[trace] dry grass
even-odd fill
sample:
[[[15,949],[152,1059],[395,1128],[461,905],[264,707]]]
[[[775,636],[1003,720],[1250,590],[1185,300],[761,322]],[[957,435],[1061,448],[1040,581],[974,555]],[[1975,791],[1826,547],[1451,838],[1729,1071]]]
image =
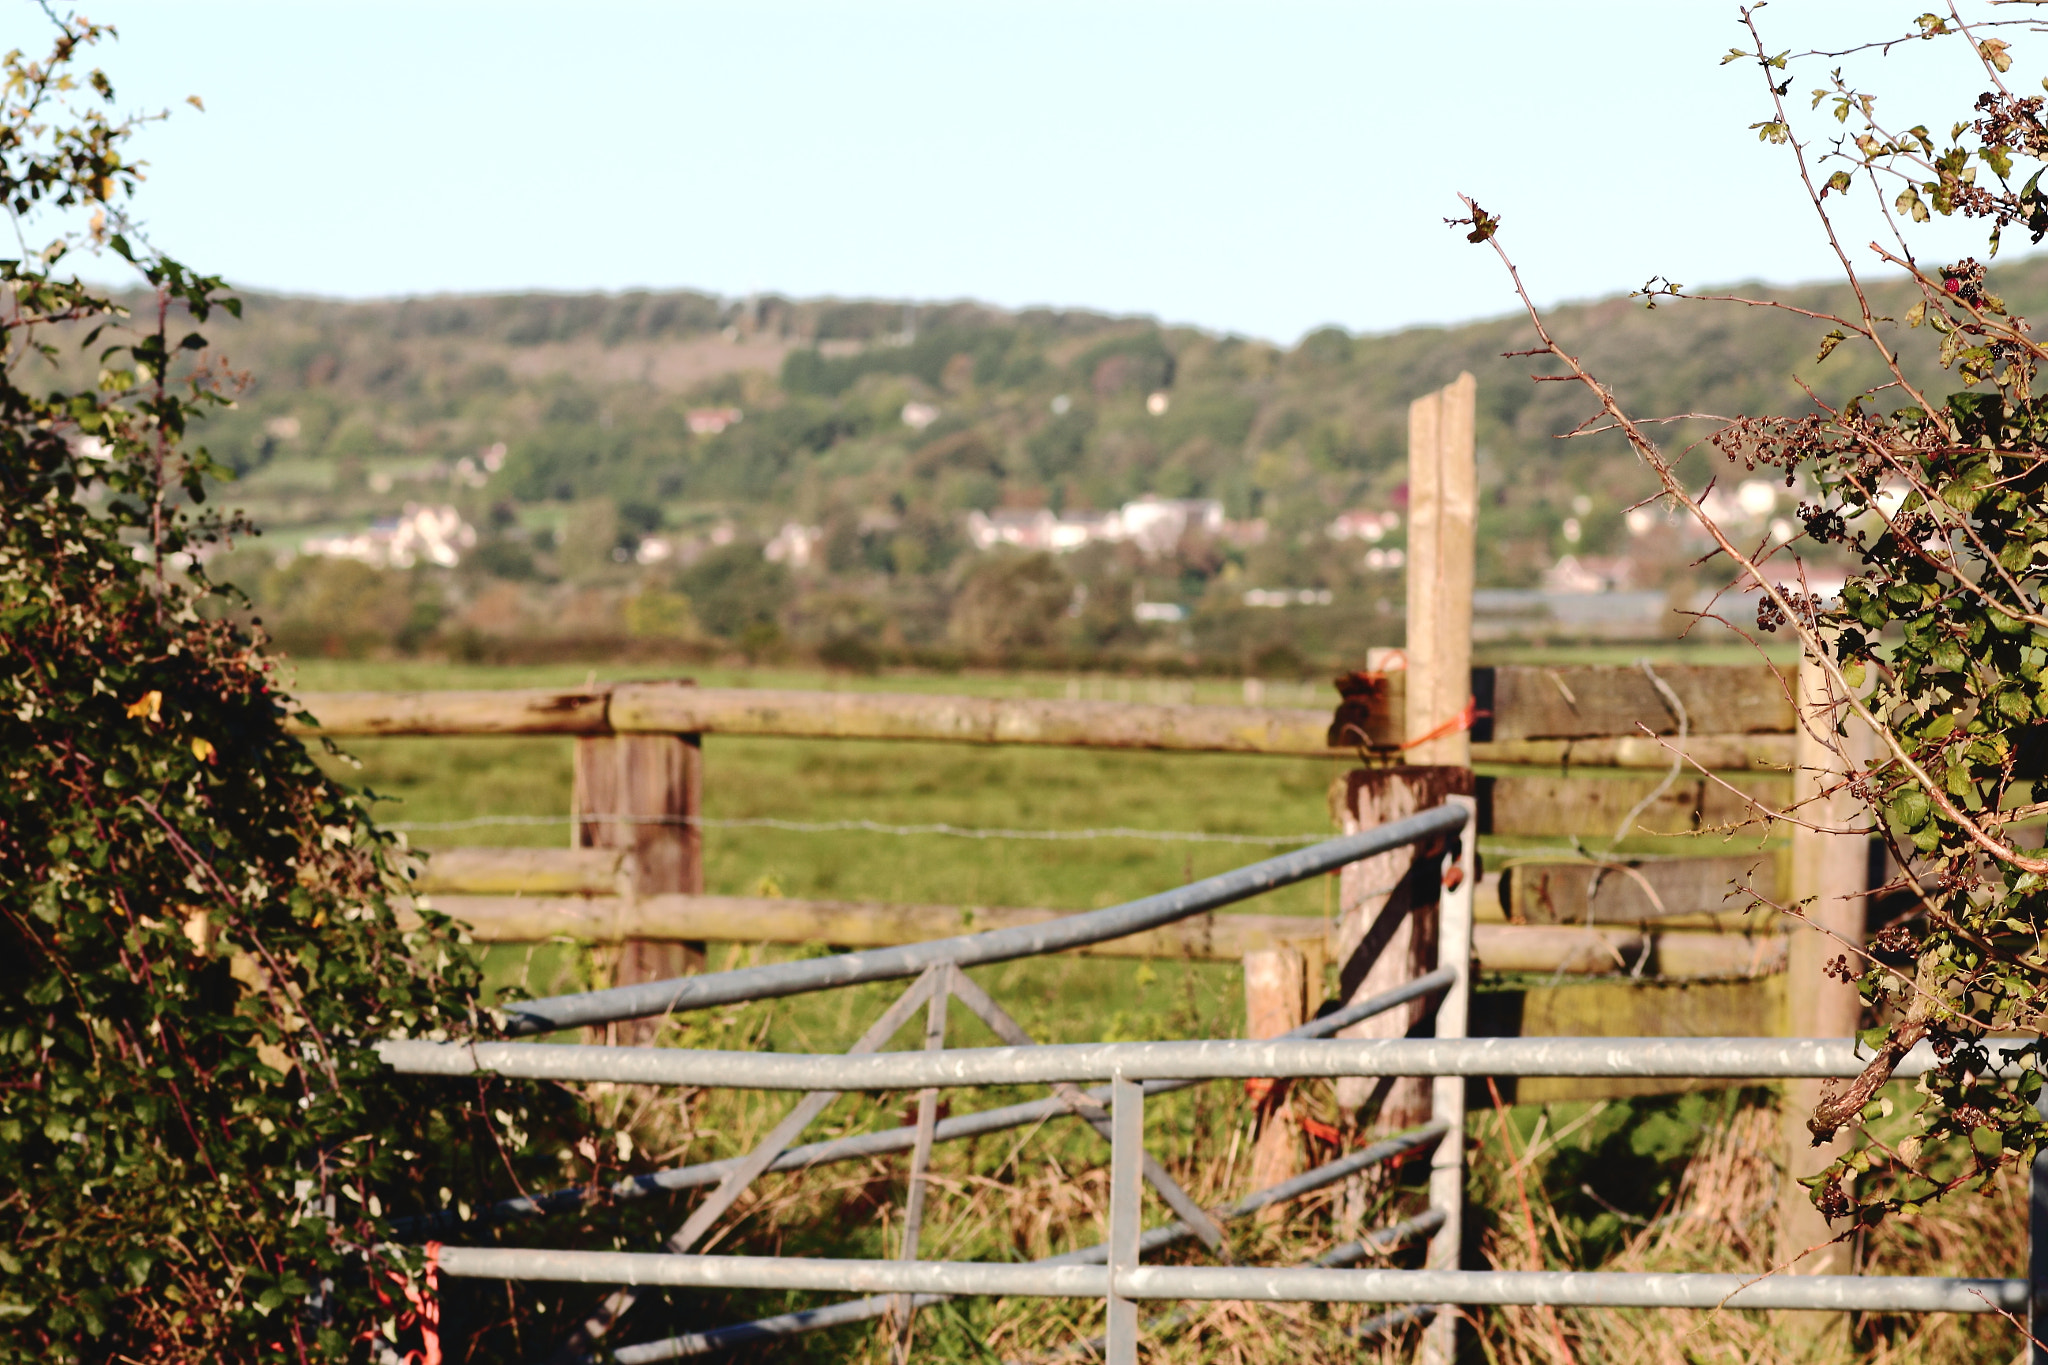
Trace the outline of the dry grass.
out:
[[[1555,1183],[1534,1178],[1549,1162],[1525,1160],[1529,1144],[1517,1136],[1516,1116],[1499,1110],[1476,1117],[1472,1181],[1474,1198],[1495,1214],[1478,1247],[1485,1263],[1501,1269],[1594,1268],[1617,1271],[1768,1273],[1771,1269],[1779,1190],[1780,1113],[1766,1092],[1731,1095],[1711,1124],[1703,1127],[1670,1196],[1657,1207],[1628,1211],[1627,1233],[1603,1256],[1596,1252],[1597,1233],[1557,1201]],[[1488,1365],[1697,1365],[1722,1361],[1744,1365],[1822,1365],[1829,1362],[2009,1362],[2021,1347],[2018,1330],[1998,1317],[1776,1314],[1727,1310],[1559,1310],[1508,1308],[1472,1317]],[[2003,1187],[1877,1231],[1859,1250],[1862,1269],[1871,1274],[2010,1276],[2025,1262],[2025,1214]]]
[[[1510,1269],[1768,1272],[1775,1235],[1780,1121],[1772,1092],[1761,1089],[1601,1102],[1495,1106],[1482,1091],[1468,1128],[1468,1264]],[[1998,1317],[1775,1315],[1736,1311],[1506,1309],[1474,1311],[1466,1335],[1468,1360],[1493,1365],[1906,1362],[2006,1365],[2019,1352],[2020,1333]],[[1106,1235],[1106,1144],[1079,1123],[1065,1119],[937,1148],[921,1253],[928,1258],[1024,1261],[1098,1242]],[[1112,1015],[1139,1013],[1150,1036],[1232,1037],[1242,1025],[1236,974],[1161,963],[1138,976],[1127,965],[1060,959],[974,973],[1042,1041],[1063,1042],[1120,1033]],[[736,1253],[884,1257],[899,1254],[907,1158],[897,1156],[763,1178],[716,1228],[704,1249]],[[599,1139],[564,1157],[563,1178],[580,1180],[725,1156],[752,1147],[787,1110],[792,1096],[593,1087],[586,1093]],[[1151,1333],[1145,1358],[1160,1363],[1410,1360],[1416,1333],[1360,1344],[1348,1330],[1379,1310],[1359,1305],[1181,1304],[1169,1329]],[[2010,1276],[2025,1262],[2024,1194],[2000,1188],[1876,1231],[1859,1250],[1869,1273]],[[920,1313],[912,1357],[923,1362],[1080,1361],[1076,1345],[1102,1332],[1102,1306],[1091,1301],[959,1300]],[[1201,1204],[1215,1207],[1248,1192],[1253,1114],[1241,1087],[1217,1082],[1147,1104],[1150,1148]],[[901,987],[871,986],[693,1015],[673,1028],[673,1042],[724,1048],[821,1051],[846,1045]],[[1295,1202],[1280,1221],[1232,1225],[1238,1255],[1249,1264],[1303,1264],[1352,1234],[1345,1213],[1369,1230],[1422,1210],[1421,1162],[1347,1192],[1338,1187]],[[637,1308],[622,1342],[702,1329],[829,1301],[805,1294],[669,1294]],[[731,1359],[887,1361],[890,1337],[881,1323],[832,1329]],[[635,1221],[549,1229],[562,1245],[650,1244],[650,1229],[673,1230],[698,1195],[631,1208]],[[915,1096],[844,1097],[804,1134],[810,1141],[908,1122]],[[993,1089],[944,1095],[961,1112],[1039,1097],[1036,1089]],[[1327,1123],[1336,1117],[1326,1084],[1297,1094],[1298,1111]],[[971,1046],[995,1041],[956,1011],[952,1042]],[[1161,1258],[1199,1264],[1206,1254],[1192,1242]],[[1418,1247],[1386,1257],[1385,1264],[1418,1265]],[[917,1046],[915,1020],[891,1046]],[[1148,1223],[1171,1216],[1148,1195]],[[508,1240],[534,1244],[532,1227]]]
[[[1478,1110],[1469,1126],[1474,1263],[1502,1268],[1765,1272],[1769,1269],[1778,1189],[1778,1113],[1767,1091],[1656,1100]],[[1507,1309],[1473,1313],[1466,1354],[1489,1365],[1663,1365],[1926,1361],[2005,1365],[2020,1348],[2017,1330],[1996,1318],[1775,1315],[1747,1312]],[[934,1258],[1027,1260],[1100,1240],[1106,1232],[1106,1147],[1078,1124],[1066,1120],[939,1149],[922,1254]],[[896,1255],[906,1162],[896,1157],[763,1179],[712,1238],[714,1249],[755,1254]],[[1145,1358],[1157,1362],[1408,1361],[1415,1332],[1370,1344],[1351,1340],[1347,1329],[1378,1310],[1349,1305],[1184,1304],[1168,1330],[1151,1334]],[[1091,1358],[1076,1346],[1103,1330],[1100,1305],[1090,1302],[961,1300],[920,1314],[913,1358],[936,1361],[1075,1361]],[[2008,1191],[1995,1191],[1872,1235],[1861,1254],[1870,1273],[2009,1275],[2024,1261],[2024,1210]],[[1252,1115],[1238,1088],[1217,1084],[1152,1104],[1153,1149],[1200,1201],[1211,1206],[1245,1193]],[[614,1090],[591,1096],[646,1151],[696,1158],[744,1149],[780,1117],[789,1099],[724,1093],[675,1097]],[[1300,1200],[1279,1223],[1232,1227],[1242,1259],[1263,1264],[1302,1264],[1338,1241],[1339,1190]],[[819,1302],[796,1295],[673,1296],[634,1324],[629,1340],[683,1327],[701,1328]],[[1583,1194],[1581,1176],[1615,1166],[1611,1153],[1656,1128],[1691,1135],[1676,1160],[1651,1152],[1649,1190],[1665,1192],[1635,1207]],[[751,1358],[887,1361],[888,1335],[881,1325],[826,1331]],[[1363,1192],[1368,1228],[1420,1209],[1419,1171],[1384,1173]],[[810,1137],[900,1122],[910,1097],[841,1101]],[[965,1100],[977,1107],[1021,1098],[1022,1092]],[[1173,1258],[1200,1261],[1192,1244]],[[1413,1250],[1385,1263],[1416,1264]],[[757,1019],[747,1036],[769,1036]]]

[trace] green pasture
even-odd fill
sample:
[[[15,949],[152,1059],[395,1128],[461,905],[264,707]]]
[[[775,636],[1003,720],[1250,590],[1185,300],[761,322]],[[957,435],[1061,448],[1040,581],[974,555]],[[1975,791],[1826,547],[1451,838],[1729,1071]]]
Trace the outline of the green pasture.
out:
[[[1331,828],[1326,792],[1347,761],[855,741],[709,737],[705,740],[704,814],[712,821],[774,819],[802,823],[867,820],[893,825],[948,824],[964,828],[1077,831],[1122,828],[1255,836],[1325,835]],[[1228,869],[1291,845],[1193,843],[1127,838],[1040,840],[713,827],[705,835],[707,888],[714,893],[1085,909],[1104,906]],[[345,740],[346,760],[325,760],[337,777],[376,794],[379,819],[405,828],[419,847],[462,845],[542,846],[567,842],[572,740],[548,737],[437,737]],[[580,682],[586,673],[568,669],[319,664],[299,669],[300,690],[540,686]],[[881,679],[894,690],[936,690],[1060,688],[1058,679]],[[1277,892],[1252,907],[1266,913],[1325,914],[1328,890],[1318,883]],[[821,677],[755,672],[719,677],[706,670],[700,680],[746,686],[817,686]],[[544,822],[431,829],[497,817]]]
[[[1332,832],[1328,788],[1352,760],[864,741],[813,741],[709,736],[705,741],[704,815],[713,822],[773,820],[804,824],[865,820],[891,826],[948,825],[971,830],[1082,831],[1132,829],[1256,837],[1321,836]],[[706,887],[711,893],[1082,910],[1107,906],[1230,869],[1298,844],[1217,843],[1121,836],[1050,839],[716,827],[705,830]],[[415,847],[560,845],[569,839],[572,740],[553,736],[347,739],[343,756],[322,759],[335,776],[374,795],[378,819],[403,831]],[[793,689],[823,688],[1041,696],[1129,692],[1132,700],[1242,701],[1243,685],[1210,680],[1076,679],[1045,675],[905,674],[871,678],[804,670],[705,668],[692,673],[704,685]],[[287,681],[299,691],[551,687],[662,676],[658,669],[311,661],[293,665]],[[581,973],[559,949],[517,952],[516,979],[505,948],[492,953],[493,977],[542,992],[566,986]],[[1334,913],[1334,882],[1320,877],[1234,907],[1243,912],[1324,916]],[[1624,848],[1666,854],[1719,851],[1720,840],[1638,838]],[[1268,704],[1320,705],[1306,685],[1267,685]],[[1118,981],[1130,975],[1129,963],[1095,963],[1073,969]],[[1555,840],[1488,841],[1488,857]]]

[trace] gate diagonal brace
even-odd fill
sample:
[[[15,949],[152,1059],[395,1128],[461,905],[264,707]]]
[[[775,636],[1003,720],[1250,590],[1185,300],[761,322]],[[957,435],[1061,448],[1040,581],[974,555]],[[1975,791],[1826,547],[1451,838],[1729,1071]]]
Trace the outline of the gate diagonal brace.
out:
[[[1168,1206],[1204,1242],[1214,1256],[1226,1264],[1237,1264],[1229,1243],[1220,1226],[1186,1192],[1154,1157],[1148,1153],[1143,1156],[1143,1176]],[[1036,1041],[990,995],[955,965],[949,968],[947,989],[1004,1041],[1013,1046],[1036,1046]],[[1072,1114],[1082,1119],[1105,1140],[1110,1139],[1111,1117],[1102,1104],[1070,1082],[1057,1082],[1051,1088]]]
[[[741,1163],[730,1171],[710,1195],[694,1209],[680,1229],[664,1242],[664,1249],[677,1255],[688,1251],[820,1113],[841,1096],[840,1091],[816,1091],[807,1093]],[[875,1052],[942,990],[951,964],[936,964],[925,969],[917,979],[847,1051],[848,1056]],[[550,1365],[564,1365],[583,1360],[637,1302],[641,1291],[636,1287],[622,1287],[613,1291],[550,1359]]]
[[[573,1186],[535,1197],[522,1196],[504,1200],[484,1212],[483,1217],[493,1223],[541,1216],[577,1208],[599,1194],[622,1201],[716,1184],[746,1159],[744,1155],[622,1178],[605,1190]],[[914,1147],[915,1124],[789,1148],[768,1167],[772,1171],[806,1170],[827,1163],[891,1154]],[[1280,1036],[1282,1040],[1325,1038],[1358,1021],[1447,988],[1457,974],[1446,968],[1389,991],[1322,1016]],[[935,1142],[946,1142],[1024,1126],[1058,1117],[1066,1108],[1056,1097],[941,1119],[935,1130]],[[450,1211],[399,1221],[398,1236],[408,1239],[443,1239],[467,1225]],[[1201,1081],[1147,1081],[1147,1097],[1201,1085]],[[1107,1087],[1083,1095],[1097,1101],[1107,1099]]]
[[[897,1295],[877,1295],[614,1349],[610,1357],[620,1365],[651,1365],[658,1361],[711,1354],[737,1347],[884,1317]],[[1445,1135],[1444,1125],[1434,1123],[1376,1143],[1215,1210],[1217,1219],[1232,1221],[1249,1217],[1263,1208],[1322,1189],[1374,1165],[1406,1159],[1435,1145]],[[1441,1210],[1431,1210],[1327,1251],[1312,1263],[1317,1266],[1344,1266],[1432,1233],[1445,1219]],[[1178,1222],[1149,1230],[1140,1239],[1140,1251],[1148,1252],[1174,1245],[1195,1235],[1186,1224]],[[1107,1247],[1099,1243],[1035,1261],[1039,1265],[1099,1265],[1107,1262]],[[948,1301],[952,1295],[922,1293],[911,1296],[919,1308]],[[1162,1317],[1149,1330],[1164,1330],[1172,1324]],[[580,1365],[600,1365],[593,1356]]]
[[[919,1260],[923,1215],[928,1193],[928,1173],[935,1132],[938,1090],[928,1086],[919,1092],[915,1141],[906,1196],[900,1260]],[[958,972],[948,964],[938,979],[938,986],[930,992],[924,1046],[927,1051],[943,1051],[945,1044],[946,1006],[951,995],[948,986]],[[892,1356],[895,1365],[909,1365],[916,1308],[916,1296],[898,1296],[891,1309],[896,1328]]]

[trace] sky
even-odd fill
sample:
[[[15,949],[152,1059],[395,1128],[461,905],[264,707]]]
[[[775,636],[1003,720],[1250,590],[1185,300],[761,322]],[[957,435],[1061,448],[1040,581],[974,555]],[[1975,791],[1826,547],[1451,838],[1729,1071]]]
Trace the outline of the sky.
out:
[[[1687,284],[1824,278],[1834,266],[1784,147],[1763,144],[1748,126],[1770,115],[1757,65],[1718,63],[1744,35],[1733,3],[1218,4],[862,1],[634,4],[97,0],[85,12],[122,32],[100,58],[126,107],[175,111],[138,140],[151,174],[138,208],[158,246],[243,288],[354,298],[448,292],[694,288],[720,294],[957,299],[1133,313],[1286,343],[1326,323],[1370,333],[1498,315],[1517,306],[1499,261],[1446,227],[1462,190],[1504,218],[1503,237],[1539,304],[1625,292],[1660,274]],[[1943,42],[1853,59],[1888,113],[1946,128],[1983,83],[1958,43]],[[1760,13],[1771,50],[1842,47],[1906,32],[1924,4],[1778,0]],[[13,8],[0,43],[40,49],[49,24],[29,0],[0,0]],[[1835,61],[1794,67],[1796,110]],[[1969,238],[1936,224],[1937,245],[1966,251]],[[1806,131],[1824,141],[1835,125],[1808,113]],[[1860,256],[1876,224],[1846,234]],[[2029,41],[2007,32],[2026,71]]]

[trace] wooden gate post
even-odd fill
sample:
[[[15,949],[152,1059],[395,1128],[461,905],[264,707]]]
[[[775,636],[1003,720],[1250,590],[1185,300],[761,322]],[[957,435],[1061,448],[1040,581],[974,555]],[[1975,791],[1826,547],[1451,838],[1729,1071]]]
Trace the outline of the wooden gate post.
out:
[[[1789,925],[1788,968],[1789,1031],[1792,1037],[1851,1037],[1860,1025],[1862,1004],[1855,984],[1824,974],[1829,961],[1847,955],[1852,972],[1863,967],[1854,950],[1863,945],[1869,876],[1868,836],[1794,827],[1792,834],[1792,895],[1805,906],[1807,925]],[[1800,728],[1795,737],[1794,814],[1801,821],[1840,831],[1868,824],[1868,812],[1843,786],[1845,758],[1858,767],[1868,759],[1868,728],[1852,720],[1839,737],[1834,731],[1846,709],[1832,704],[1825,672],[1812,660],[1803,658],[1799,670]],[[1804,1125],[1819,1099],[1823,1081],[1786,1082],[1783,1124],[1786,1163],[1779,1209],[1779,1245],[1773,1260],[1783,1263],[1834,1236],[1797,1179],[1818,1172],[1848,1148],[1848,1134],[1817,1148]],[[1789,1268],[1793,1274],[1853,1274],[1850,1246],[1833,1242],[1803,1256]]]
[[[1267,1039],[1288,1032],[1306,1022],[1309,983],[1307,958],[1299,950],[1284,947],[1254,951],[1243,956],[1248,1039]],[[1300,1130],[1286,1101],[1288,1080],[1254,1079],[1245,1084],[1256,1105],[1260,1121],[1251,1163],[1250,1190],[1266,1189],[1301,1172]],[[1276,1222],[1284,1213],[1277,1202],[1260,1211],[1258,1222]]]
[[[1410,766],[1351,774],[1333,794],[1339,823],[1347,833],[1395,820],[1439,804],[1452,795],[1471,795],[1471,617],[1476,535],[1475,380],[1464,372],[1450,386],[1412,402],[1409,413],[1409,481],[1404,743],[1402,757]],[[1351,865],[1342,871],[1338,949],[1341,996],[1348,1002],[1396,987],[1436,968],[1437,849],[1402,849]],[[1337,1083],[1339,1106],[1348,1116],[1377,1105],[1376,1128],[1387,1131],[1427,1121],[1431,1110],[1431,1083],[1423,1078],[1344,1078]],[[1430,1014],[1431,1002],[1419,1001],[1344,1030],[1348,1037],[1399,1037]]]
[[[571,847],[631,849],[633,894],[704,893],[701,829],[692,822],[701,810],[702,748],[697,735],[635,733],[578,736],[575,747]],[[705,955],[702,943],[630,940],[622,945],[614,984],[631,984],[680,976],[704,968]],[[618,1041],[629,1044],[651,1042],[659,1021],[636,1021],[616,1028]]]
[[[1406,674],[1405,761],[1419,765],[1470,766],[1471,637],[1477,514],[1475,431],[1476,385],[1471,373],[1462,373],[1450,386],[1412,402],[1409,415],[1409,493],[1406,582]]]

